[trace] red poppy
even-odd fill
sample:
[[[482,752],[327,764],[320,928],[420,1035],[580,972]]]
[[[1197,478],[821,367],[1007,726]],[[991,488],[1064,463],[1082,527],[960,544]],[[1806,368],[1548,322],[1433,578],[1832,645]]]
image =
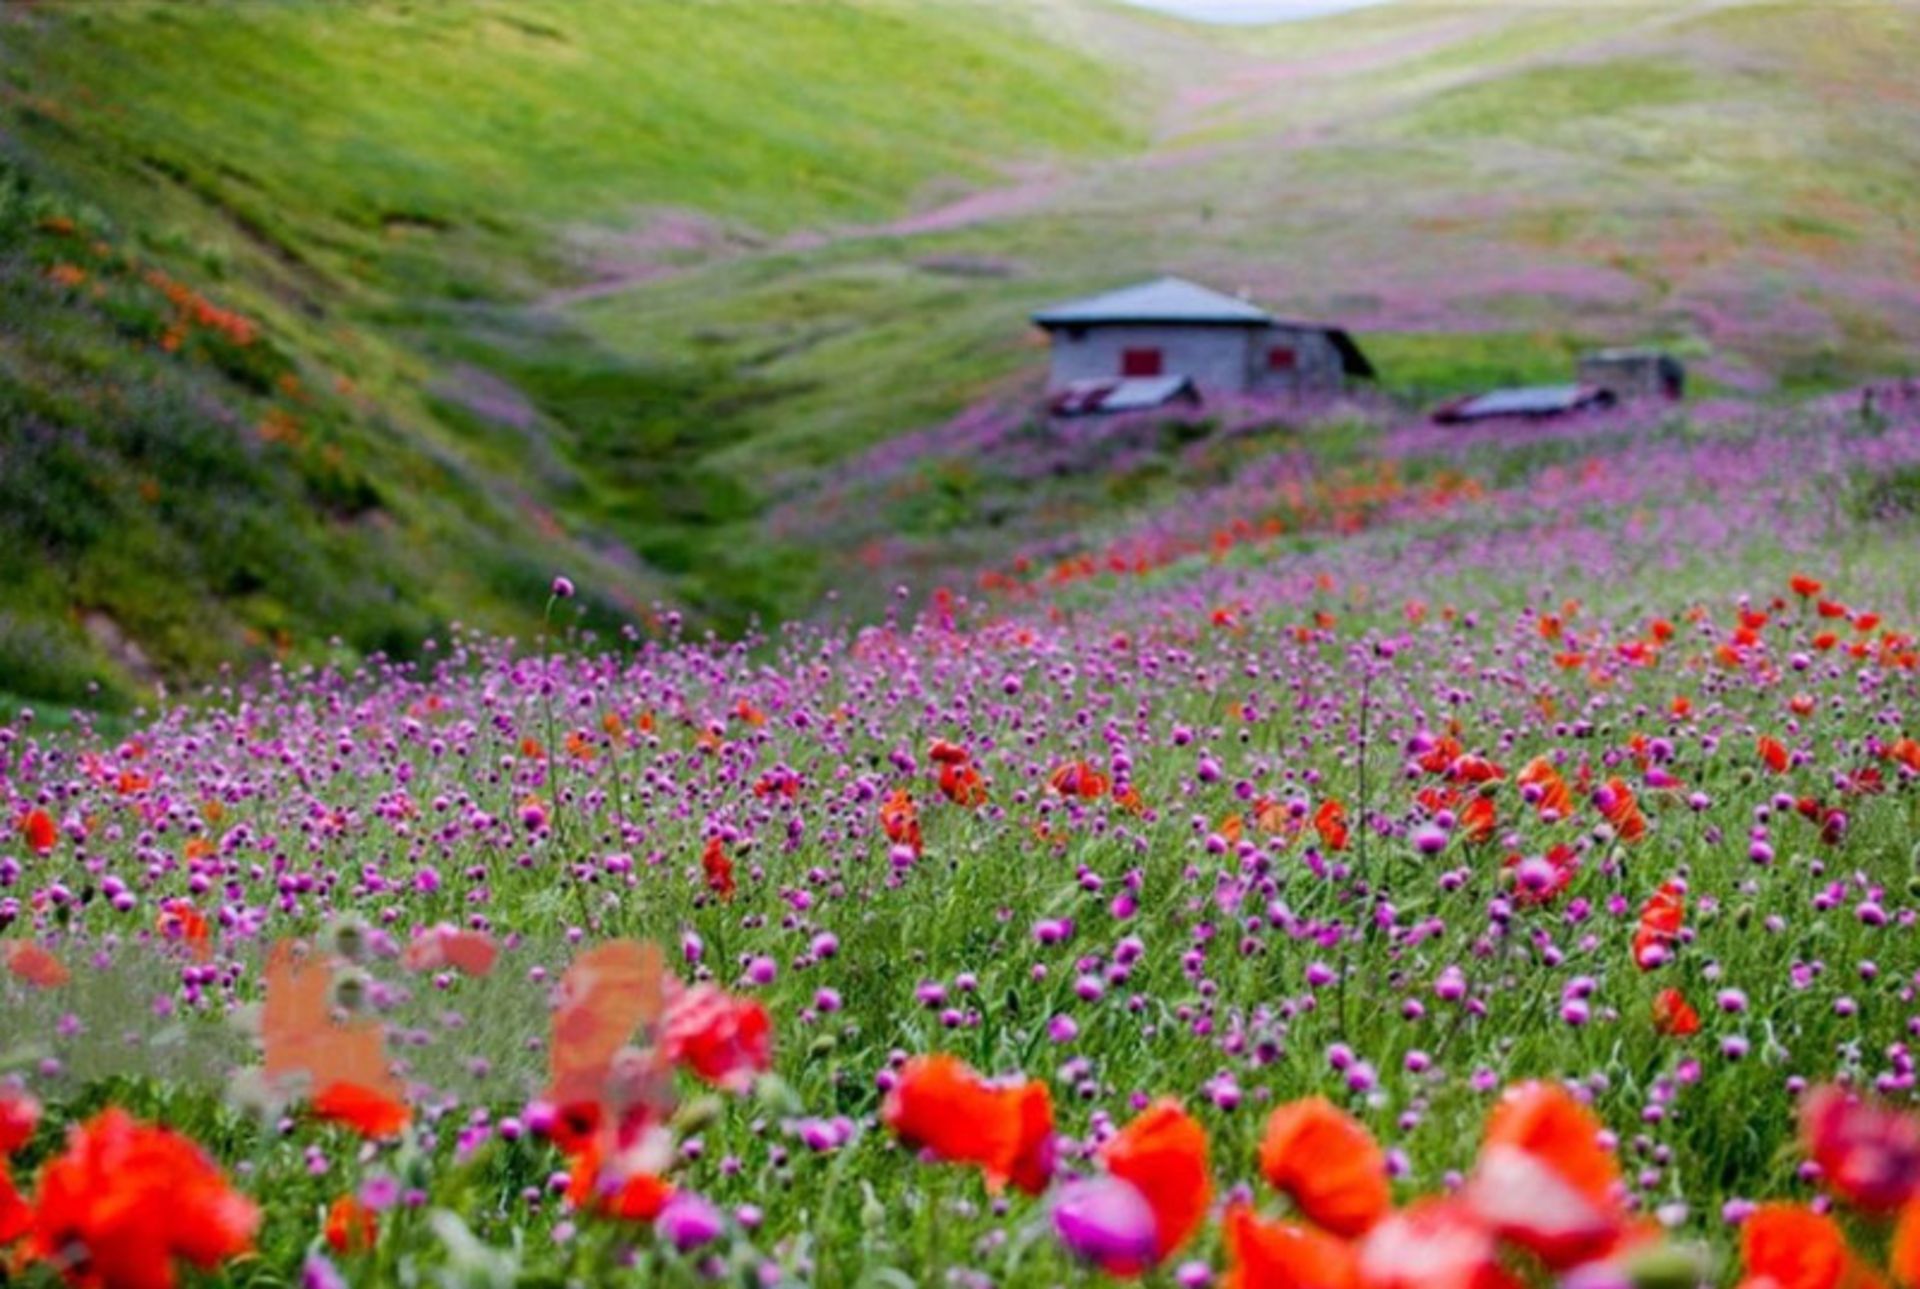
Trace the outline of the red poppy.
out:
[[[706,1081],[734,1092],[745,1091],[757,1074],[771,1067],[772,1028],[764,1007],[757,1001],[732,997],[713,985],[699,985],[679,991],[668,1001],[662,1023],[660,1041],[663,1055],[669,1063],[684,1066]]]
[[[390,1138],[399,1134],[410,1122],[410,1111],[403,1101],[366,1086],[348,1081],[336,1081],[323,1087],[311,1100],[315,1116],[323,1121],[347,1126],[364,1137],[374,1140]]]
[[[882,1119],[903,1141],[926,1150],[945,1162],[974,1164],[982,1168],[992,1188],[1011,1182],[1024,1191],[1036,1194],[1043,1190],[1052,1173],[1054,1129],[1050,1094],[1045,1084],[1034,1080],[1013,1086],[988,1083],[957,1058],[944,1054],[933,1054],[912,1059],[902,1069],[883,1106]]]
[[[1902,1208],[1920,1194],[1920,1118],[1832,1086],[1823,1086],[1809,1093],[1800,1107],[1800,1133],[1808,1152],[1821,1169],[1824,1184],[1862,1212],[1885,1216]]]
[[[1829,1217],[1799,1205],[1779,1202],[1760,1205],[1741,1225],[1740,1242],[1742,1261],[1748,1284],[1759,1283],[1778,1289],[1838,1289],[1849,1272],[1853,1259],[1838,1225]]]
[[[1819,595],[1823,588],[1823,583],[1806,575],[1796,574],[1791,577],[1789,581],[1790,589],[1798,596],[1802,598],[1809,598]]]
[[[1550,903],[1568,888],[1579,871],[1579,859],[1576,851],[1564,842],[1550,848],[1541,858],[1546,868],[1536,876],[1536,870],[1530,868],[1523,881],[1518,871],[1525,860],[1519,854],[1509,855],[1503,862],[1503,869],[1514,877],[1512,891],[1514,900],[1523,905],[1537,905]]]
[[[1790,761],[1788,751],[1779,741],[1768,736],[1760,736],[1756,743],[1757,754],[1764,765],[1774,773],[1783,773],[1788,769]]]
[[[1678,989],[1670,987],[1660,991],[1653,1001],[1653,1020],[1656,1032],[1684,1039],[1698,1033],[1701,1027],[1700,1017]]]
[[[707,841],[702,857],[702,864],[708,889],[714,892],[723,900],[732,900],[736,887],[732,862],[722,842],[717,836]]]
[[[1563,819],[1569,816],[1572,810],[1571,797],[1564,779],[1546,758],[1538,757],[1526,764],[1517,777],[1517,782],[1524,788],[1530,786],[1536,788],[1539,794],[1537,808],[1543,816],[1551,814],[1554,818]]]
[[[37,854],[48,854],[54,847],[58,838],[57,829],[53,819],[45,809],[34,808],[19,819],[19,828],[25,844]]]
[[[27,1233],[33,1222],[33,1211],[13,1184],[10,1171],[4,1158],[0,1158],[0,1249],[3,1249]]]
[[[1093,799],[1106,795],[1110,787],[1110,780],[1098,771],[1089,762],[1081,761],[1062,765],[1056,768],[1049,779],[1049,788],[1059,795]]]
[[[1229,1208],[1225,1220],[1225,1239],[1230,1263],[1221,1289],[1357,1289],[1360,1283],[1357,1256],[1353,1247],[1343,1240],[1303,1226],[1287,1223],[1262,1224],[1247,1205],[1237,1204]]]
[[[210,925],[189,900],[177,898],[162,902],[155,929],[162,939],[171,943],[184,944],[195,959],[204,962],[212,956]]]
[[[1669,880],[1642,906],[1632,951],[1635,964],[1647,971],[1664,961],[1664,956],[1676,943],[1684,921],[1685,907],[1685,891],[1678,883]]]
[[[1213,1195],[1205,1130],[1181,1108],[1178,1102],[1169,1098],[1157,1101],[1102,1146],[1099,1154],[1109,1173],[1137,1187],[1155,1216],[1155,1261],[1163,1261],[1188,1240],[1199,1226]],[[1128,1274],[1145,1268],[1109,1268],[1119,1274]]]
[[[1260,1149],[1260,1171],[1271,1185],[1287,1194],[1307,1218],[1334,1234],[1350,1238],[1362,1235],[1388,1212],[1391,1206],[1385,1156],[1373,1138],[1358,1121],[1322,1097],[1310,1097],[1280,1106],[1269,1118]]]
[[[1608,822],[1622,841],[1635,842],[1645,836],[1646,821],[1629,786],[1620,777],[1610,777],[1596,796],[1596,801]]]
[[[36,988],[55,988],[65,985],[71,978],[68,969],[50,950],[30,941],[10,941],[0,945],[0,960],[9,972],[27,984]]]
[[[944,739],[935,739],[929,747],[929,759],[938,764],[947,765],[965,765],[970,759],[970,754],[965,747]]]
[[[1910,1289],[1920,1285],[1920,1199],[1908,1202],[1900,1211],[1889,1248],[1889,1270],[1898,1283]]]
[[[402,965],[412,971],[439,971],[450,967],[470,976],[483,977],[490,973],[497,959],[498,947],[490,936],[480,932],[462,930],[447,924],[440,924],[425,929],[413,938],[402,955]]]
[[[1359,1274],[1365,1289],[1519,1289],[1520,1283],[1499,1264],[1497,1239],[1479,1218],[1459,1199],[1431,1197],[1390,1214],[1371,1230],[1359,1246]]]
[[[939,789],[947,799],[957,805],[972,807],[984,804],[988,798],[985,782],[976,768],[969,764],[961,763],[948,763],[942,765],[938,778]]]
[[[891,843],[907,847],[917,856],[923,852],[923,840],[916,806],[906,789],[897,789],[881,806],[879,816],[883,831]]]
[[[606,1167],[599,1144],[591,1142],[575,1154],[569,1174],[568,1198],[576,1207],[589,1209],[603,1216],[634,1222],[651,1222],[659,1216],[675,1193],[671,1184],[655,1174],[643,1171],[622,1172]]]
[[[1347,849],[1349,834],[1344,807],[1338,800],[1329,798],[1318,808],[1313,818],[1313,826],[1327,850],[1338,852]]]
[[[248,1249],[261,1217],[256,1205],[232,1188],[195,1144],[166,1129],[138,1123],[123,1110],[111,1107],[71,1132],[66,1150],[41,1170],[26,1250],[30,1257],[63,1265],[69,1283],[94,1289],[170,1289],[177,1281],[175,1259],[208,1270]]]
[[[21,1090],[0,1087],[0,1159],[13,1154],[30,1140],[39,1122],[41,1107],[37,1099]]]
[[[378,1216],[350,1194],[343,1194],[334,1200],[327,1213],[324,1225],[324,1238],[337,1253],[350,1254],[364,1252],[372,1248],[378,1237]]]
[[[1458,814],[1463,837],[1470,843],[1483,844],[1492,840],[1497,832],[1497,817],[1493,799],[1483,796],[1475,796]]]
[[[1508,1089],[1490,1116],[1476,1171],[1465,1196],[1471,1209],[1499,1235],[1537,1255],[1550,1270],[1563,1271],[1599,1256],[1618,1240],[1626,1223],[1616,1192],[1619,1179],[1617,1163],[1601,1141],[1602,1126],[1592,1112],[1559,1085],[1532,1081]]]

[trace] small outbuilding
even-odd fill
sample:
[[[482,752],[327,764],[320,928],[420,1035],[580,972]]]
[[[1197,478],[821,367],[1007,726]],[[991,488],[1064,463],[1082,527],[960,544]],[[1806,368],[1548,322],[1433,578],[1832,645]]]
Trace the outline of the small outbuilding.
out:
[[[1081,408],[1072,391],[1108,386],[1144,393],[1134,382],[1154,381],[1154,390],[1191,390],[1196,397],[1247,395],[1333,395],[1345,389],[1351,380],[1372,378],[1374,370],[1346,330],[1331,326],[1279,319],[1244,298],[1227,295],[1177,277],[1165,277],[1044,309],[1031,317],[1048,334],[1052,351],[1048,393],[1057,412],[1062,398],[1082,412],[1122,410],[1105,402]]]
[[[1577,378],[1581,384],[1607,390],[1621,401],[1661,398],[1678,401],[1684,394],[1685,372],[1682,363],[1670,354],[1654,348],[1607,348],[1583,355],[1579,361]]]

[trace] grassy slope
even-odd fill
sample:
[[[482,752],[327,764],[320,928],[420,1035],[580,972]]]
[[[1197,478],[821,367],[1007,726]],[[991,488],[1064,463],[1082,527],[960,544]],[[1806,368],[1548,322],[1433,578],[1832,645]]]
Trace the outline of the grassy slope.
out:
[[[854,571],[831,524],[795,544],[767,539],[767,506],[805,506],[820,468],[857,469],[866,449],[989,400],[1024,404],[1042,361],[1020,318],[1035,304],[1158,268],[1250,288],[1287,310],[1347,320],[1404,396],[1561,375],[1581,344],[1655,336],[1697,357],[1710,381],[1794,388],[1910,368],[1920,313],[1910,229],[1920,209],[1920,105],[1883,53],[1920,35],[1914,7],[1862,5],[1819,17],[1785,7],[1688,3],[1562,9],[1409,3],[1267,30],[1208,30],[1081,0],[1022,10],[1055,40],[1033,41],[1003,7],[743,5],[371,7],[322,23],[315,6],[57,8],[8,30],[12,156],[30,158],[32,202],[92,200],[110,237],[262,319],[319,406],[301,408],[305,445],[221,450],[272,402],[103,340],[92,309],[43,281],[53,250],[10,248],[8,367],[77,397],[95,371],[152,373],[171,392],[132,405],[227,406],[228,430],[181,411],[168,433],[206,438],[205,469],[247,473],[222,481],[168,465],[160,497],[214,495],[280,543],[250,571],[200,570],[236,544],[137,501],[153,463],[127,443],[93,451],[122,498],[78,551],[33,564],[0,631],[0,673],[73,683],[88,656],[71,610],[102,606],[175,669],[229,653],[242,626],[401,643],[452,612],[523,625],[547,569],[564,562],[630,604],[664,590],[729,618],[758,607],[791,612]],[[130,567],[156,547],[194,572],[188,597]],[[1065,517],[1096,508],[1028,487],[1023,505]],[[20,476],[39,492],[79,468],[35,461]],[[77,352],[49,359],[17,338],[66,332]],[[95,411],[67,409],[51,420],[105,435]],[[984,186],[986,198],[902,223]],[[994,551],[997,538],[961,533],[960,548]]]
[[[745,504],[735,483],[691,461],[709,396],[705,374],[602,354],[564,322],[503,307],[580,274],[562,225],[620,227],[649,206],[695,207],[764,232],[896,214],[930,186],[990,182],[1004,159],[1117,146],[1124,136],[1104,108],[1107,72],[996,17],[950,5],[661,3],[410,5],[48,5],[0,15],[0,311],[0,544],[40,555],[0,565],[0,690],[65,699],[158,674],[192,673],[251,646],[311,654],[335,633],[356,649],[404,647],[452,616],[512,629],[535,622],[551,569],[576,569],[620,611],[659,591],[702,594],[722,617],[767,603],[746,575],[691,583],[712,524]],[[148,279],[155,270],[248,321],[251,339],[196,323]],[[469,374],[474,356],[526,382],[521,392]]]

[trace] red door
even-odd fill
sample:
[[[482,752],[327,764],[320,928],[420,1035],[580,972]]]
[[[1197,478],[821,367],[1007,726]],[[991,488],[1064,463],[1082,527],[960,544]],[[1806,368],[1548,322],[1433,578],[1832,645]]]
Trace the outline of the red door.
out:
[[[1126,378],[1159,376],[1163,374],[1163,351],[1158,348],[1126,348],[1121,353],[1121,376]]]

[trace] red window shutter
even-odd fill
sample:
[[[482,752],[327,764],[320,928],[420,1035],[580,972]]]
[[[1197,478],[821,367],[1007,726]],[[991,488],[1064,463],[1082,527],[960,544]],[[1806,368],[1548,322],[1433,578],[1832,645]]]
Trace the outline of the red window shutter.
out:
[[[1293,371],[1298,367],[1296,350],[1288,346],[1275,346],[1268,349],[1267,364],[1269,371]]]
[[[1163,352],[1158,348],[1130,348],[1122,350],[1120,375],[1127,378],[1160,376],[1163,372]]]

